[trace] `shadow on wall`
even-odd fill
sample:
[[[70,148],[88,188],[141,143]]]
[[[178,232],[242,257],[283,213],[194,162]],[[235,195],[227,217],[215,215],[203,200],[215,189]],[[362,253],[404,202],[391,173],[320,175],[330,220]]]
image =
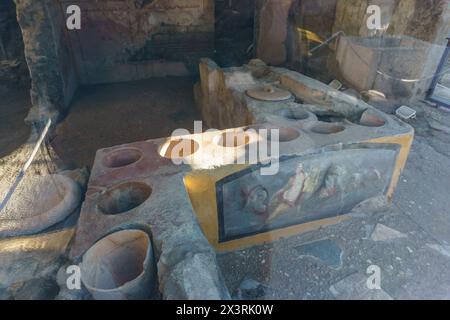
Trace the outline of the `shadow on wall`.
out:
[[[217,0],[215,3],[215,59],[220,66],[224,67],[239,66],[247,62],[252,58],[253,54],[254,29],[255,7],[256,0]]]
[[[24,53],[24,45],[20,28],[16,18],[15,3],[11,0],[7,0],[0,3],[0,87],[0,92],[5,92],[13,88],[29,86],[29,75]]]

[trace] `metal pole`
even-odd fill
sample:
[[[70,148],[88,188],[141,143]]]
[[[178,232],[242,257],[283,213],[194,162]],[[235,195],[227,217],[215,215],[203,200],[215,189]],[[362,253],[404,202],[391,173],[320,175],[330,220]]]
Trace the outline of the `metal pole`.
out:
[[[20,183],[26,172],[30,166],[34,159],[44,139],[47,134],[51,124],[51,119],[49,119],[46,124],[46,125],[39,138],[29,158],[20,171],[13,184],[9,190],[3,201],[1,202],[0,207],[0,212],[1,212],[9,201],[12,196]]]
[[[427,98],[431,97],[433,94],[440,78],[442,69],[447,62],[450,51],[450,38],[447,38],[447,45],[445,50],[432,81],[430,88],[427,95]]]

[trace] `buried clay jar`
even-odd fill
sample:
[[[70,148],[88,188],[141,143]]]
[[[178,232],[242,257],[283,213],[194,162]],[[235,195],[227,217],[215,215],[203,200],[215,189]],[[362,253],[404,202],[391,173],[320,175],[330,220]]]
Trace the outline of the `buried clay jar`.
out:
[[[159,154],[163,157],[169,159],[181,159],[189,156],[197,152],[199,148],[199,143],[192,139],[183,139],[174,139],[166,142],[160,147]]]
[[[289,142],[295,140],[299,138],[301,134],[300,133],[297,129],[289,127],[260,127],[257,129],[262,130],[267,130],[267,139],[269,141],[273,138],[272,131],[273,130],[278,130],[278,141],[281,142]],[[261,137],[265,140],[266,137]]]
[[[214,140],[215,144],[219,146],[231,148],[236,148],[245,145],[249,144],[251,140],[251,136],[247,133],[243,131],[228,131],[230,132],[225,132],[215,137]]]
[[[283,109],[278,111],[277,110],[276,114],[285,118],[289,120],[295,121],[306,120],[312,117],[312,114],[304,110],[298,109]]]
[[[137,162],[142,158],[142,153],[140,150],[133,148],[127,148],[125,149],[120,149],[107,154],[103,162],[106,167],[111,168],[118,168],[127,166]]]
[[[363,113],[361,118],[357,124],[368,127],[381,127],[385,125],[386,121],[377,115],[376,116],[373,112],[367,111]]]
[[[152,188],[145,183],[137,182],[126,182],[109,189],[100,196],[98,206],[101,212],[108,215],[115,215],[124,213],[136,208],[145,202],[150,196],[152,192]]]
[[[328,135],[329,134],[336,134],[341,132],[345,130],[345,127],[342,125],[334,123],[320,122],[315,123],[310,129],[311,132],[318,134]]]
[[[138,300],[151,298],[154,295],[156,286],[156,273],[155,260],[150,237],[146,232],[139,230],[125,230],[113,233],[103,238],[86,251],[82,259],[81,268],[81,280],[95,300],[121,300],[134,299]]]

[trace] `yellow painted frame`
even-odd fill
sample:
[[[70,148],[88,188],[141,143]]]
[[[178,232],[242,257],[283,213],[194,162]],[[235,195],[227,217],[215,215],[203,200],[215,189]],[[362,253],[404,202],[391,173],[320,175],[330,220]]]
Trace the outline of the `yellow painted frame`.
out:
[[[226,177],[249,167],[249,165],[230,165],[211,170],[204,170],[194,171],[185,176],[184,182],[194,210],[197,216],[200,225],[207,239],[215,248],[218,252],[228,251],[271,242],[286,237],[301,233],[318,229],[327,226],[339,223],[350,218],[349,214],[330,218],[318,220],[289,227],[270,231],[230,241],[219,243],[219,226],[217,210],[216,191],[216,182]],[[400,176],[405,166],[414,137],[413,132],[408,134],[384,137],[363,141],[363,143],[372,143],[395,144],[400,145],[400,149],[397,159],[392,179],[386,195],[390,202]]]

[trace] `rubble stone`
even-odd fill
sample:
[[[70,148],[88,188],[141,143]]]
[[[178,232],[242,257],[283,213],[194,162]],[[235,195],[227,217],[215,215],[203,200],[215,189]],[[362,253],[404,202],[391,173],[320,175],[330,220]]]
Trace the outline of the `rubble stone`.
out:
[[[267,292],[271,289],[257,281],[250,278],[245,278],[241,283],[238,289],[236,294],[233,298],[237,300],[253,300],[263,298],[267,293]]]
[[[57,272],[60,267],[64,262],[64,255],[75,231],[69,229],[62,231],[35,236],[9,239],[0,241],[0,259],[2,263],[0,270],[0,294],[3,290],[3,295],[17,297],[25,299],[41,298],[53,298],[58,292],[56,288],[57,284],[55,280]]]
[[[300,256],[310,256],[320,260],[325,263],[332,268],[339,269],[342,265],[342,249],[333,241],[329,239],[325,239],[303,245],[295,248],[297,252],[298,252]]]
[[[388,227],[382,224],[377,224],[370,238],[374,241],[389,241],[401,238],[404,238],[408,236],[394,229]]]
[[[356,273],[347,277],[335,284],[330,287],[330,290],[334,297],[339,300],[393,300],[391,296],[382,289],[369,289],[367,285],[367,277],[360,273]]]

